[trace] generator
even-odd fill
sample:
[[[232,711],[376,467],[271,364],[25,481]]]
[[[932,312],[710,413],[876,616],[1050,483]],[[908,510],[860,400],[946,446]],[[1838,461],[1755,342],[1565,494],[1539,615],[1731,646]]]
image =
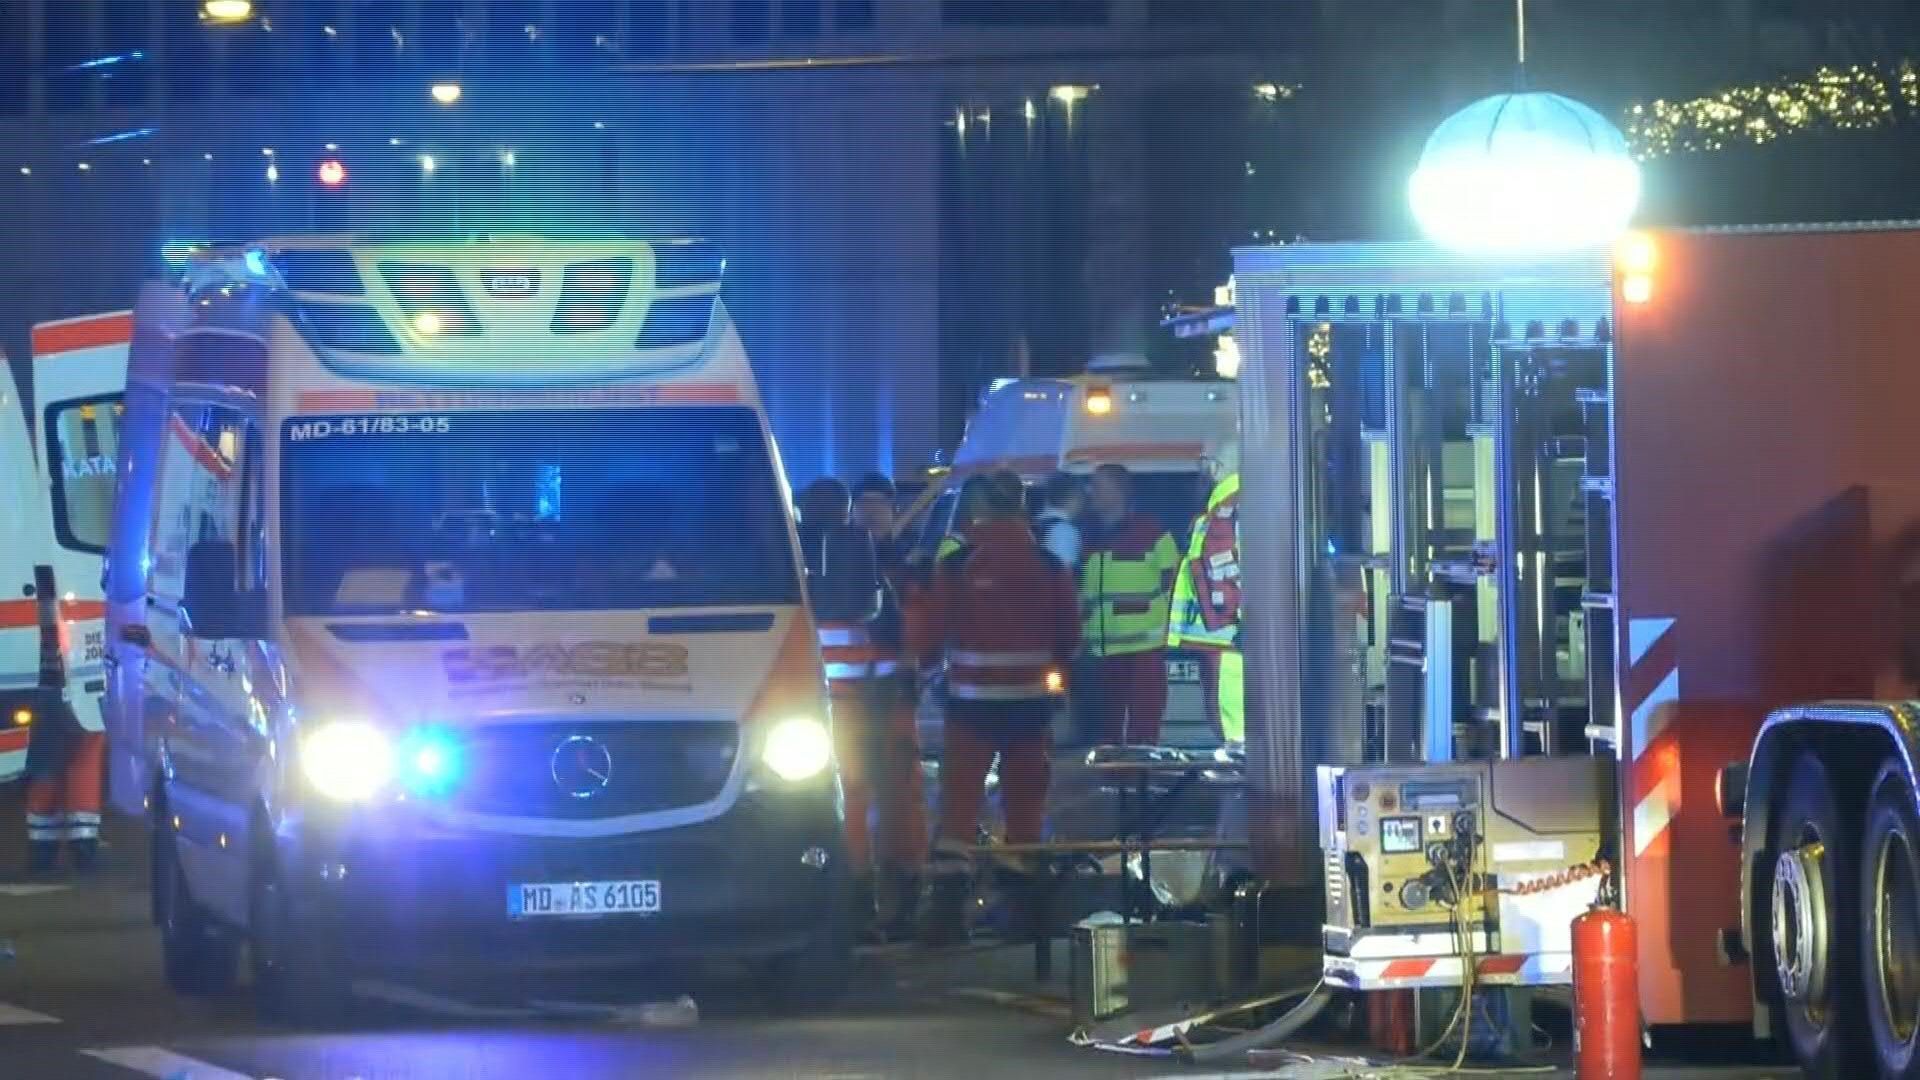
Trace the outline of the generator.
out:
[[[1324,766],[1318,770],[1318,813],[1325,868],[1324,978],[1329,985],[1360,991],[1462,986],[1471,958],[1474,983],[1497,986],[1533,986],[1571,983],[1570,923],[1599,899],[1618,865],[1614,765],[1609,757],[1585,756],[1396,765]]]

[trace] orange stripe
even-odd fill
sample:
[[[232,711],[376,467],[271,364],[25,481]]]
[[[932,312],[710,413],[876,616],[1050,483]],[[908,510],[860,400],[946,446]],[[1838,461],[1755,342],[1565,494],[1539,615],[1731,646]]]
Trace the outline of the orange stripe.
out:
[[[1197,460],[1205,451],[1205,444],[1198,442],[1180,442],[1176,443],[1120,443],[1091,446],[1069,451],[1066,456],[1068,461],[1114,461],[1192,457]]]
[[[304,391],[298,397],[298,407],[300,411],[322,411],[352,408],[372,409],[375,401],[375,392],[358,390]]]
[[[29,734],[28,727],[10,726],[0,730],[0,754],[18,752],[27,749]],[[11,725],[11,718],[0,718],[0,723]]]
[[[32,328],[32,351],[36,357],[110,345],[125,345],[131,341],[133,323],[132,312],[125,311],[37,325]]]
[[[1432,959],[1398,959],[1388,963],[1381,973],[1380,978],[1387,979],[1423,977],[1429,973],[1435,965],[1436,961]]]
[[[1490,975],[1508,975],[1517,974],[1525,965],[1528,958],[1523,955],[1502,955],[1486,957],[1480,960],[1476,966],[1479,973]]]
[[[31,627],[38,625],[38,614],[37,601],[33,599],[0,600],[0,628],[12,628]],[[60,603],[60,617],[67,622],[103,619],[105,615],[105,605],[103,601],[87,600],[67,600]]]

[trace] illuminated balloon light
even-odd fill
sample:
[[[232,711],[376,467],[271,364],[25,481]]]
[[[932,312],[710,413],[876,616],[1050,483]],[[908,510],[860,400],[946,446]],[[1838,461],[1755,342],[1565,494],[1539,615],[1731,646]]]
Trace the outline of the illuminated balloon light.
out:
[[[1573,100],[1544,92],[1493,96],[1471,104],[1443,122],[1430,137],[1408,188],[1411,207],[1419,226],[1434,243],[1454,250],[1494,253],[1571,250],[1608,244],[1626,230],[1641,196],[1640,172],[1620,131],[1593,110]]]

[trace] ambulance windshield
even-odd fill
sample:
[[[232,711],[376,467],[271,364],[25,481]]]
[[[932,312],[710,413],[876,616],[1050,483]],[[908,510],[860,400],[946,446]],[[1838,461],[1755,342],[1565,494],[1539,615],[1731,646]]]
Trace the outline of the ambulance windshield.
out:
[[[800,593],[780,491],[759,422],[748,409],[705,407],[613,410],[405,413],[298,417],[283,428],[282,545],[289,615],[532,611],[798,603]]]

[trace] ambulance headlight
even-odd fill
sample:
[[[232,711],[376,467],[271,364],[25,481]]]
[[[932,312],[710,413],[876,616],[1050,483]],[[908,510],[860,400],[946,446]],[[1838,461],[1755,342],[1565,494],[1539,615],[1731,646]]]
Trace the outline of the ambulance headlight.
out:
[[[779,721],[767,733],[762,752],[763,762],[777,777],[789,782],[799,782],[815,777],[830,765],[832,754],[832,740],[828,727],[816,718],[802,716]]]
[[[358,802],[370,799],[388,786],[395,774],[395,748],[389,736],[376,726],[365,721],[340,720],[322,724],[305,735],[299,746],[299,766],[308,783],[320,794],[339,802]]]

